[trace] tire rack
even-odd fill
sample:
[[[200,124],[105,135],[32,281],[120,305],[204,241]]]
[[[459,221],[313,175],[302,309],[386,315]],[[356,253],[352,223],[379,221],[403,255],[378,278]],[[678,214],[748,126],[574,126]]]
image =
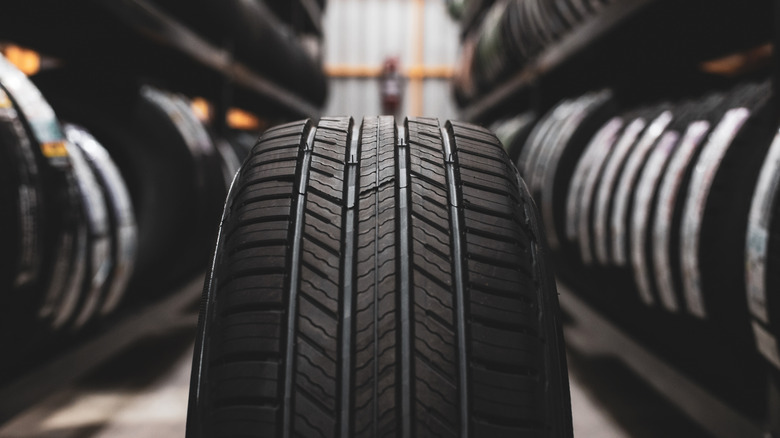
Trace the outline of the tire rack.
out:
[[[84,41],[88,29],[72,29],[68,23],[72,17],[44,17],[39,25],[47,28],[47,32],[39,32],[37,27],[0,29],[0,37],[65,60],[78,59],[79,53],[90,50],[103,50],[99,59],[106,65],[74,65],[80,69],[90,69],[94,75],[108,74],[148,78],[165,82],[167,88],[187,94],[196,94],[216,103],[218,114],[225,112],[229,106],[235,105],[262,115],[284,119],[317,116],[320,110],[312,103],[273,82],[234,58],[228,46],[220,47],[206,40],[147,0],[91,0],[89,6],[98,10],[105,19],[110,21],[111,34],[92,39],[105,41],[93,43],[98,47],[79,47],[71,42],[67,32],[73,31],[76,41]],[[320,22],[321,12],[315,3],[303,1],[312,5],[304,8],[307,22]],[[59,41],[50,38],[52,26],[64,37]],[[106,51],[106,40],[120,48],[116,52]],[[29,21],[16,19],[25,24]]]
[[[507,79],[466,105],[461,111],[461,119],[471,122],[488,123],[510,113],[516,114],[530,108],[542,113],[564,98],[607,86],[627,88],[630,93],[637,83],[642,83],[650,97],[659,89],[645,85],[664,86],[678,76],[689,76],[698,69],[700,63],[768,42],[772,35],[771,6],[770,0],[718,0],[711,2],[700,0],[616,0],[599,12],[585,20]],[[628,48],[624,41],[632,41]]]
[[[486,125],[505,117],[531,110],[542,115],[563,99],[608,86],[620,90],[631,102],[657,99],[658,91],[685,92],[680,86],[691,85],[691,78],[700,78],[699,65],[704,62],[771,42],[780,48],[780,1],[759,0],[747,2],[736,0],[718,0],[714,3],[697,0],[616,0],[569,32],[508,78],[461,108],[461,119]],[[663,358],[646,347],[559,282],[560,302],[563,311],[574,322],[563,324],[568,347],[588,355],[601,355],[616,358],[705,430],[717,437],[780,437],[780,383],[770,372],[767,393],[767,418],[760,421],[746,417],[706,390]],[[479,22],[464,23],[462,39],[479,30]],[[774,90],[780,82],[780,57],[774,56]],[[493,2],[475,2],[487,9]],[[472,14],[484,17],[483,11]],[[631,41],[627,51],[625,41]]]
[[[112,20],[118,34],[107,38],[133,36],[123,47],[136,55],[142,52],[151,61],[132,66],[129,73],[135,76],[165,81],[173,91],[198,94],[215,102],[218,114],[225,115],[228,108],[235,105],[277,120],[319,116],[319,109],[313,104],[281,87],[234,59],[230,52],[207,41],[145,0],[91,0],[95,7],[101,8]],[[74,341],[46,355],[45,359],[27,372],[0,385],[0,424],[4,424],[51,393],[77,381],[139,340],[165,332],[197,325],[198,303],[203,286],[204,276],[202,272],[185,283],[165,292],[165,298],[149,304],[137,305],[119,311],[109,323],[81,335]],[[83,48],[71,47],[65,42],[36,37],[34,31],[17,39],[0,28],[0,39],[21,43],[47,54],[58,55]],[[306,12],[303,28],[321,37],[320,23],[322,12],[314,0],[300,0],[301,9]],[[115,74],[118,68],[127,67],[126,53],[109,53],[106,59],[111,64],[106,70],[97,65],[97,74]],[[168,60],[162,65],[155,65],[161,59]],[[65,23],[68,17],[57,18]]]
[[[564,323],[564,331],[567,347],[582,353],[587,357],[598,356],[614,357],[665,397],[676,407],[714,437],[723,438],[743,437],[748,438],[769,438],[778,436],[777,418],[769,418],[765,424],[757,424],[736,411],[683,374],[635,340],[566,287],[559,283],[558,287],[561,309],[574,322]],[[776,382],[772,382],[768,396],[770,401],[768,411],[778,415],[780,404],[777,395],[779,387]]]
[[[199,274],[162,300],[141,309],[127,309],[116,316],[115,321],[98,334],[68,350],[64,351],[18,378],[0,387],[0,424],[4,423],[53,392],[83,377],[114,356],[143,338],[183,328],[196,328],[198,315],[198,299],[203,286],[204,274]]]

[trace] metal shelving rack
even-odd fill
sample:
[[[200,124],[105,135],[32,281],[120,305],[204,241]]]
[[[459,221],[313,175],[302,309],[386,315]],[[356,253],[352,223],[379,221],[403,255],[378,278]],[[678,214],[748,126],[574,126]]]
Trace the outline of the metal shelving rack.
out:
[[[759,424],[738,412],[630,336],[589,305],[568,288],[559,284],[558,288],[561,308],[572,321],[564,326],[567,347],[590,355],[607,356],[616,358],[705,430],[714,436],[720,438],[768,438],[780,436],[778,425],[780,418],[780,400],[777,396],[779,388],[776,381],[771,381],[767,393],[770,416],[763,424]]]
[[[65,351],[55,355],[17,378],[0,386],[0,424],[4,423],[56,390],[75,382],[135,343],[147,337],[184,328],[190,328],[194,331],[197,324],[197,305],[203,286],[204,275],[200,274],[169,293],[166,298],[149,305],[127,309],[101,331],[90,335]]]
[[[574,32],[567,34],[558,43],[542,52],[536,59],[489,92],[468,106],[464,108],[461,115],[466,120],[474,121],[484,119],[493,109],[509,102],[531,89],[539,79],[543,77],[589,47],[593,42],[605,36],[617,26],[628,18],[637,14],[645,7],[657,0],[632,0],[630,1],[618,1],[607,9],[586,22]]]
[[[320,111],[315,106],[235,60],[229,52],[208,42],[145,0],[96,0],[98,4],[114,14],[116,18],[134,30],[138,37],[152,44],[157,44],[160,49],[174,51],[187,57],[201,68],[206,69],[230,83],[240,91],[249,93],[260,99],[273,103],[277,108],[296,116],[308,116],[317,115]],[[313,8],[306,8],[308,20],[315,23],[320,13],[318,6],[309,0],[313,4]]]
[[[234,105],[274,120],[319,116],[320,108],[234,58],[229,43],[222,46],[207,40],[159,8],[150,0],[90,0],[78,2],[53,2],[54,10],[38,10],[31,1],[22,0],[3,5],[3,16],[16,18],[0,26],[0,40],[17,43],[59,60],[80,73],[90,74],[97,78],[119,76],[120,81],[142,78],[153,83],[164,83],[167,89],[206,98],[214,103],[219,113]],[[165,296],[155,301],[135,300],[108,321],[74,337],[64,336],[64,345],[55,345],[52,351],[39,354],[45,360],[36,362],[33,368],[0,383],[0,424],[4,423],[54,391],[79,380],[135,343],[147,337],[188,327],[195,331],[204,275],[200,272],[184,284],[161,291]],[[303,31],[322,37],[322,10],[314,0],[298,0],[304,15]],[[97,11],[103,22],[96,24],[101,31],[97,37],[92,30],[78,27],[80,7]],[[135,296],[131,288],[126,295]],[[22,18],[13,15],[20,10]],[[60,34],[63,38],[50,38]]]
[[[660,99],[666,87],[679,87],[672,96],[703,89],[718,81],[695,84],[696,80],[705,77],[700,68],[703,62],[751,49],[770,42],[780,43],[780,0],[718,0],[709,2],[700,0],[616,0],[573,29],[494,87],[462,107],[461,119],[486,125],[503,117],[516,115],[531,110],[541,115],[561,100],[606,87],[615,89],[630,102],[646,102]],[[709,391],[666,358],[634,338],[629,330],[618,325],[567,287],[559,285],[561,308],[572,323],[565,324],[566,346],[589,355],[606,356],[620,361],[706,431],[717,437],[780,437],[780,383],[767,365],[768,383],[766,390],[767,416],[762,419],[749,418]],[[478,23],[466,23],[463,37],[473,33]],[[780,57],[775,56],[775,85],[780,77]],[[726,77],[725,82],[739,80]]]
[[[660,87],[663,81],[673,81],[673,77],[686,77],[698,71],[702,62],[744,50],[768,42],[772,34],[771,0],[713,0],[615,0],[594,15],[589,17],[504,80],[466,105],[461,112],[461,118],[471,122],[488,123],[511,113],[516,114],[530,108],[543,112],[562,99],[607,86],[629,89],[639,82]]]
[[[143,78],[164,83],[166,88],[192,95],[198,95],[214,102],[218,106],[235,105],[254,112],[279,118],[299,118],[319,115],[319,108],[291,90],[283,87],[233,57],[228,40],[222,45],[208,41],[148,0],[90,0],[82,2],[62,4],[54,3],[57,10],[40,13],[33,5],[37,2],[15,2],[4,8],[4,15],[36,18],[13,20],[0,29],[0,39],[9,40],[61,60],[69,65],[94,75],[109,74]],[[311,4],[303,9],[310,27],[319,22],[322,12],[312,0],[302,0],[301,5]],[[98,15],[85,19],[85,10]],[[49,38],[53,34],[62,35],[62,38]],[[268,19],[278,21],[274,16]]]

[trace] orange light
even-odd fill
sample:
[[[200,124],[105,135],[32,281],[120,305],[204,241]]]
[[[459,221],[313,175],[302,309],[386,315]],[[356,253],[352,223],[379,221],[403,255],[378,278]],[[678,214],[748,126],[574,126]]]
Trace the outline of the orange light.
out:
[[[212,116],[211,106],[208,101],[201,97],[196,97],[191,100],[191,107],[196,116],[200,121],[205,123],[210,121]]]
[[[7,45],[3,50],[4,56],[13,64],[28,76],[36,74],[40,69],[40,56],[37,52],[14,45]]]
[[[770,44],[766,44],[743,52],[730,55],[714,60],[703,62],[700,66],[701,70],[707,73],[729,77],[735,77],[753,71],[757,70],[767,65],[771,62],[774,47]]]
[[[227,123],[230,128],[244,130],[259,130],[261,127],[261,122],[256,116],[243,110],[236,108],[231,108],[227,114]]]

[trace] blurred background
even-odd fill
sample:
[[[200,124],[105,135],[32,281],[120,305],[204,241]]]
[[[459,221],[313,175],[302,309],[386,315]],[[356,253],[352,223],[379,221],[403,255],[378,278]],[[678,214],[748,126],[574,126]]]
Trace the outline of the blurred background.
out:
[[[390,115],[462,120],[486,126],[498,136],[538,204],[557,273],[567,346],[575,437],[780,437],[780,325],[780,153],[776,56],[778,3],[770,0],[133,0],[100,1],[20,0],[3,2],[0,25],[0,346],[0,437],[163,437],[184,435],[192,353],[204,276],[210,263],[222,206],[234,174],[266,128],[305,117]]]
[[[330,115],[349,115],[357,117],[382,113],[382,79],[388,61],[396,63],[400,81],[401,97],[397,115],[455,118],[457,111],[452,95],[451,80],[454,74],[459,50],[459,23],[449,15],[446,1],[426,1],[337,0],[329,2],[323,25],[328,32],[323,44],[325,72],[329,79],[329,94],[324,113]]]

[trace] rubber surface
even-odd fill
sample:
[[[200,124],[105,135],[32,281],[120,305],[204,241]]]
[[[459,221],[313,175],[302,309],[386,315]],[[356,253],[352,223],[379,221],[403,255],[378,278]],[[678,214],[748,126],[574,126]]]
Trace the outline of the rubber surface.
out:
[[[778,266],[779,254],[777,245],[780,228],[780,204],[778,194],[780,190],[780,175],[777,171],[780,160],[780,136],[776,136],[764,160],[752,198],[745,244],[745,259],[746,263],[745,278],[748,306],[752,319],[752,324],[757,350],[772,364],[780,370],[780,352],[777,341],[778,329],[778,303],[775,295],[769,291],[777,290],[778,273],[772,267]]]
[[[572,436],[570,410],[557,300],[538,216],[525,186],[494,135],[474,126],[448,121],[443,127],[434,119],[409,119],[399,128],[392,117],[366,118],[361,125],[348,118],[325,118],[315,127],[311,121],[295,122],[266,131],[235,178],[225,208],[212,272],[205,284],[194,362],[187,436],[469,436]]]
[[[34,285],[39,279],[43,254],[42,242],[41,193],[39,170],[33,151],[31,141],[25,130],[19,115],[6,92],[0,87],[0,171],[0,201],[4,207],[0,213],[0,226],[5,244],[0,252],[0,289],[5,293]]]
[[[66,146],[72,162],[81,200],[84,221],[86,229],[87,249],[87,263],[79,301],[73,317],[72,326],[78,328],[84,326],[93,316],[96,312],[100,302],[104,300],[103,291],[111,267],[110,252],[110,227],[106,203],[97,180],[84,155],[80,148],[69,139]],[[67,129],[65,133],[69,137]]]
[[[66,123],[64,130],[69,140],[81,150],[97,181],[97,185],[106,205],[106,212],[109,225],[109,237],[110,241],[108,258],[111,262],[107,265],[99,306],[99,315],[104,316],[115,310],[124,295],[129,280],[132,273],[136,255],[137,231],[130,195],[120,172],[103,146],[83,128]]]
[[[0,55],[0,82],[19,115],[19,119],[33,147],[31,148],[38,166],[42,190],[41,215],[44,219],[42,237],[43,255],[41,276],[34,292],[23,294],[22,302],[8,307],[18,309],[18,314],[25,314],[27,306],[36,307],[35,311],[44,323],[59,329],[69,316],[71,303],[79,301],[81,288],[87,261],[87,249],[86,228],[83,222],[81,201],[71,160],[65,145],[65,139],[54,111],[42,94],[24,74]],[[13,340],[24,348],[33,340]]]
[[[136,260],[129,286],[138,292],[132,297],[154,296],[206,268],[214,244],[215,232],[226,191],[219,155],[205,132],[195,132],[191,114],[187,114],[177,102],[182,97],[153,87],[124,84],[110,87],[54,70],[35,76],[36,80],[62,118],[87,128],[108,151],[119,169],[130,194],[138,230]]]

